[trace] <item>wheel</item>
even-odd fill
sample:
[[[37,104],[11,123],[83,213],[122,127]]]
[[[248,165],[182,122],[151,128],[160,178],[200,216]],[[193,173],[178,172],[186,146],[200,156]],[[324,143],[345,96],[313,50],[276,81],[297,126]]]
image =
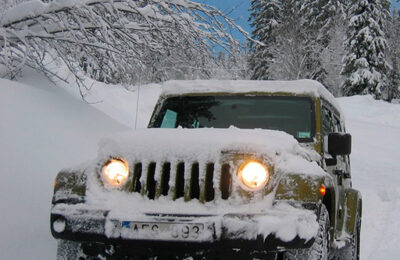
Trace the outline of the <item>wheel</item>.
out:
[[[330,238],[329,231],[330,225],[329,214],[324,204],[321,208],[319,223],[319,229],[317,235],[313,244],[310,248],[300,249],[295,249],[289,250],[283,253],[283,259],[288,260],[327,260],[329,255],[329,242]]]
[[[343,248],[336,250],[332,258],[332,260],[346,259],[351,260],[359,260],[360,258],[360,242],[361,222],[361,217],[360,217],[358,212],[357,211],[356,219],[357,219],[355,232],[351,237],[348,244]]]
[[[75,241],[62,240],[58,240],[57,243],[57,260],[77,260],[84,256],[83,255],[81,248],[80,243],[74,242]]]

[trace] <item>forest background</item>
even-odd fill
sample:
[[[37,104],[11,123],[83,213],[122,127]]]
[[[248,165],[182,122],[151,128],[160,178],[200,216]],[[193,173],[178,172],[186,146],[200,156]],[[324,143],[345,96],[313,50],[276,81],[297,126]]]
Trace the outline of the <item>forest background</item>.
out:
[[[129,0],[109,1],[41,0],[26,1],[22,0],[7,0],[0,2],[1,24],[0,52],[1,77],[14,79],[20,76],[23,67],[29,67],[42,72],[54,81],[60,80],[70,82],[59,67],[65,66],[74,76],[74,82],[80,89],[83,98],[91,86],[87,78],[109,84],[122,84],[128,87],[173,79],[259,79],[289,80],[307,78],[320,81],[336,96],[366,94],[388,101],[397,100],[400,96],[400,20],[397,0],[305,0],[301,1],[285,0],[219,1],[215,0],[181,1],[135,1]]]

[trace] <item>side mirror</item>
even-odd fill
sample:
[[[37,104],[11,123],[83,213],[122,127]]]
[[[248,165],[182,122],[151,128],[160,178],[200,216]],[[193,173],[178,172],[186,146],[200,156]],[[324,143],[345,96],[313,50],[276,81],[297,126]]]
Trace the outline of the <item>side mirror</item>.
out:
[[[351,152],[351,135],[346,133],[330,133],[328,136],[328,153],[332,155],[332,156],[343,155],[349,155]]]

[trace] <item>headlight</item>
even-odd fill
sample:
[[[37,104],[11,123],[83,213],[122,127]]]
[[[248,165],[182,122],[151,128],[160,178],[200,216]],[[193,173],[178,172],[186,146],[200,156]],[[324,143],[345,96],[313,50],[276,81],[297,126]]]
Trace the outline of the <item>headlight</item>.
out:
[[[125,183],[128,178],[129,174],[129,167],[127,162],[121,159],[111,159],[103,166],[102,171],[102,175],[103,177],[109,185],[115,187],[119,187]]]
[[[240,180],[245,186],[246,187],[252,190],[257,190],[261,188],[268,182],[269,178],[269,174],[268,169],[266,166],[259,162],[254,161],[250,161],[243,164],[242,165],[239,169],[238,175]]]

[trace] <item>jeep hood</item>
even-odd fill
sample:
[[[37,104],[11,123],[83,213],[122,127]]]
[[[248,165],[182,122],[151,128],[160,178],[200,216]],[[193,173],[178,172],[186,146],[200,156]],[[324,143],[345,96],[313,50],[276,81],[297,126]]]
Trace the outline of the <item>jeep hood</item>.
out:
[[[130,160],[149,162],[181,161],[192,162],[205,162],[218,161],[222,154],[233,153],[247,154],[262,157],[267,157],[269,161],[273,164],[274,168],[283,172],[302,173],[310,175],[324,175],[324,171],[318,166],[317,162],[320,158],[319,154],[313,150],[302,147],[295,138],[284,132],[280,131],[256,129],[257,130],[245,130],[232,127],[228,129],[214,129],[210,128],[194,129],[161,129],[157,128],[147,129],[141,129],[112,136],[101,141],[97,160],[106,160],[111,157],[121,157]]]

